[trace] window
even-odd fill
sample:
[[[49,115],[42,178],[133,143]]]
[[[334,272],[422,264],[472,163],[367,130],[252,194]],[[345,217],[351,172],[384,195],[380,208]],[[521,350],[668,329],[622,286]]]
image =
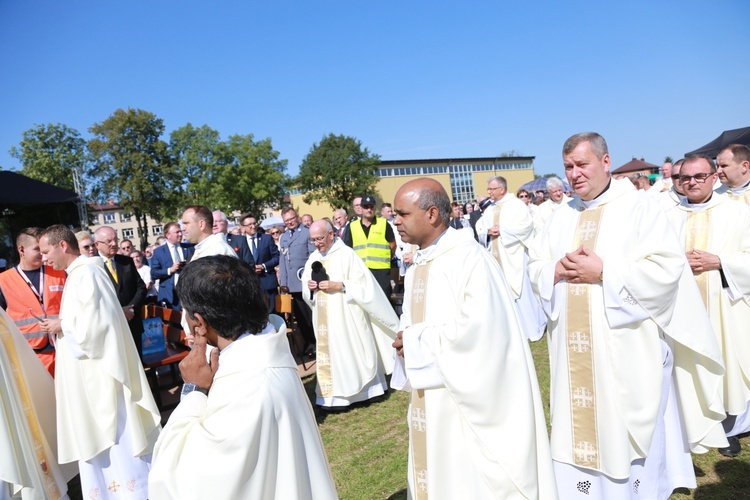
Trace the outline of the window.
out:
[[[127,212],[121,212],[120,215],[120,222],[130,222],[133,215]]]
[[[122,229],[122,233],[123,239],[130,239],[134,237],[134,230],[131,228],[125,228],[127,229]]]
[[[152,226],[152,233],[154,236],[158,236],[163,234],[163,226],[161,225],[156,225]]]
[[[110,224],[115,223],[115,214],[114,212],[110,212],[108,213],[104,213],[103,216],[103,220],[104,224]]]

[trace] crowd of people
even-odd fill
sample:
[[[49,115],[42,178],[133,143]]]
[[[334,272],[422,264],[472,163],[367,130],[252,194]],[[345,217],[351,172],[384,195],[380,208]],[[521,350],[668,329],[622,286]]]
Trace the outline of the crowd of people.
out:
[[[315,405],[328,412],[379,401],[390,388],[410,392],[407,482],[409,498],[666,499],[678,487],[697,487],[691,456],[715,448],[729,458],[742,451],[738,435],[750,431],[750,343],[739,326],[750,321],[750,148],[731,144],[715,157],[691,156],[663,167],[663,177],[652,184],[646,175],[614,180],[606,141],[598,134],[584,131],[563,143],[562,159],[570,191],[559,177],[547,179],[544,196],[524,190],[512,194],[503,176],[488,179],[487,194],[467,203],[452,202],[440,182],[424,177],[404,183],[391,203],[380,204],[368,193],[352,200],[352,217],[342,208],[319,221],[288,206],[281,211],[283,225],[263,229],[256,214],[242,213],[232,229],[226,214],[199,205],[187,206],[179,220],[164,225],[164,241],[140,252],[108,226],[76,233],[62,225],[23,229],[15,240],[20,262],[0,275],[1,404],[0,409],[0,498],[62,498],[70,478],[79,473],[84,498],[116,498],[119,490],[134,498],[336,498],[336,491],[311,404],[300,381],[287,338],[287,326],[292,321],[316,361]],[[180,403],[163,427],[141,363],[142,306],[150,301],[182,312],[182,325],[192,348],[180,365],[183,384]],[[543,402],[529,345],[548,334],[551,401]],[[288,319],[276,308],[282,294],[292,298]],[[550,404],[551,435],[544,417],[544,405]]]

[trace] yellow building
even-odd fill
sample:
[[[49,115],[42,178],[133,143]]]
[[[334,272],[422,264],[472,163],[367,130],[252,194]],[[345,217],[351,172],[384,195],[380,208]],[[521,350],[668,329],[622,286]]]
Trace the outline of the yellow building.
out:
[[[377,174],[380,179],[376,187],[378,194],[368,193],[361,194],[373,194],[379,201],[392,203],[397,190],[405,183],[416,178],[429,177],[441,183],[454,201],[464,203],[474,200],[479,196],[487,196],[486,189],[488,179],[495,176],[502,176],[507,180],[509,192],[514,192],[522,185],[535,179],[533,161],[535,157],[492,157],[440,159],[382,161],[379,166]],[[298,189],[291,192],[291,203],[301,215],[309,212],[316,220],[323,217],[332,217],[332,209],[326,204],[322,205],[317,203],[309,204],[303,202],[303,190]],[[349,206],[345,207],[351,215],[352,210]]]

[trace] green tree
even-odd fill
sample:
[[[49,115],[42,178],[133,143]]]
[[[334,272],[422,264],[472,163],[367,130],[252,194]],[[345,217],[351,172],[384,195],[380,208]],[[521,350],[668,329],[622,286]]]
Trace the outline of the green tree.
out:
[[[197,204],[203,204],[209,206],[218,205],[214,198],[222,167],[228,162],[227,156],[226,145],[221,141],[219,132],[205,125],[198,128],[189,123],[184,126],[173,131],[170,135],[169,149],[176,165],[178,174],[182,181],[182,188],[180,205]]]
[[[279,159],[279,152],[273,149],[270,138],[255,142],[252,134],[244,135],[237,134],[229,137],[223,145],[226,164],[218,170],[218,182],[213,183],[214,188],[211,198],[216,200],[215,207],[228,212],[233,210],[248,211],[259,213],[268,206],[275,207],[280,205],[290,179],[285,173],[288,164],[287,160]]]
[[[115,198],[124,209],[132,212],[138,222],[138,231],[143,249],[147,244],[148,229],[146,216],[150,215],[156,219],[175,214],[177,200],[173,194],[179,186],[179,177],[168,152],[168,145],[160,139],[164,129],[163,121],[152,113],[129,107],[127,111],[119,109],[103,122],[94,124],[89,130],[93,135],[88,145],[92,158],[89,174],[95,182],[93,193],[96,199],[101,201],[109,197]]]
[[[319,202],[326,203],[333,209],[348,206],[355,196],[363,194],[374,194],[378,178],[376,174],[380,159],[379,155],[370,153],[367,148],[363,149],[360,141],[350,136],[329,134],[321,140],[319,144],[315,144],[302,162],[299,174],[295,180],[297,186],[306,191],[303,199],[305,203]]]
[[[86,142],[78,131],[65,125],[58,124],[37,125],[23,132],[19,147],[11,147],[10,154],[21,162],[22,166],[21,173],[28,177],[48,183],[65,189],[74,190],[73,169],[78,169],[83,176],[86,162]]]

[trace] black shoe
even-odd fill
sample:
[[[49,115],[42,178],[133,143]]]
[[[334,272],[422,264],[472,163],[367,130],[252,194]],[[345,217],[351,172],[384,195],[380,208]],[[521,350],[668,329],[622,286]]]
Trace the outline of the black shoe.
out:
[[[728,447],[718,449],[719,453],[724,456],[732,458],[736,457],[740,454],[741,450],[741,444],[738,437],[734,436],[727,438],[729,445]]]

